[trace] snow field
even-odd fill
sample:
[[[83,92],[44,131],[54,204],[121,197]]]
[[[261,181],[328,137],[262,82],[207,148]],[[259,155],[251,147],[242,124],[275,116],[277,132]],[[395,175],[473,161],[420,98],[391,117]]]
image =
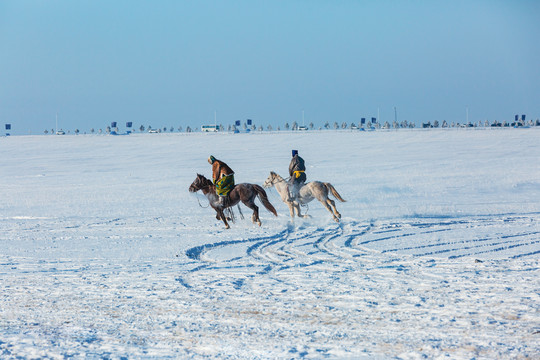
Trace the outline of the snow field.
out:
[[[2,190],[0,221],[0,357],[5,358],[364,358],[534,358],[540,356],[539,335],[540,171],[538,129],[440,130],[425,131],[268,133],[258,134],[151,134],[124,136],[29,136],[0,138],[0,186]],[[290,220],[287,209],[274,189],[266,189],[280,216],[275,218],[260,205],[261,228],[251,224],[249,209],[243,207],[244,216],[225,230],[201,195],[186,191],[198,172],[210,177],[209,154],[225,161],[236,171],[236,181],[262,184],[272,170],[285,176],[293,147],[306,159],[308,180],[330,181],[348,202],[335,202],[343,217],[339,224],[332,221],[329,213],[315,201],[308,205],[311,218]]]

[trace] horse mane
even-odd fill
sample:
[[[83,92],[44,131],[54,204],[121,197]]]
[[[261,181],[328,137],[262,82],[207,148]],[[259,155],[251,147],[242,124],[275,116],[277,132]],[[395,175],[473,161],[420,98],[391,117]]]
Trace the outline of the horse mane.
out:
[[[213,184],[213,182],[209,179],[207,179],[204,175],[200,174],[197,174],[197,177],[202,180],[201,181],[204,186],[212,186]]]
[[[271,175],[275,178],[276,178],[280,181],[284,181],[284,180],[280,175],[273,171],[271,171]]]

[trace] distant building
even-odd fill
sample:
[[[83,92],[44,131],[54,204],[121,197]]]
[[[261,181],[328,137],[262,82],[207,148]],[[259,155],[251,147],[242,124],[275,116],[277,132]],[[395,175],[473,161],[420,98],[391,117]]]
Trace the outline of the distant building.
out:
[[[219,126],[217,125],[202,125],[201,130],[203,132],[218,132],[219,130]]]

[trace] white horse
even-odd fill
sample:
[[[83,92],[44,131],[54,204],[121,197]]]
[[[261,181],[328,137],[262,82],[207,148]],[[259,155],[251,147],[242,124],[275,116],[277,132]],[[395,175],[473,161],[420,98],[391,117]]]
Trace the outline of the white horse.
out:
[[[329,193],[332,193],[339,201],[344,202],[345,201],[330,183],[315,181],[310,182],[302,186],[299,191],[296,200],[292,202],[288,201],[289,197],[289,193],[288,184],[281,176],[274,172],[271,172],[270,175],[264,183],[262,187],[267,188],[274,186],[279,194],[283,202],[289,206],[291,217],[295,216],[295,209],[298,217],[305,217],[308,215],[302,215],[300,211],[300,205],[309,203],[311,201],[315,198],[320,201],[323,205],[332,215],[334,220],[338,222],[342,215],[336,210],[335,202],[328,197]]]

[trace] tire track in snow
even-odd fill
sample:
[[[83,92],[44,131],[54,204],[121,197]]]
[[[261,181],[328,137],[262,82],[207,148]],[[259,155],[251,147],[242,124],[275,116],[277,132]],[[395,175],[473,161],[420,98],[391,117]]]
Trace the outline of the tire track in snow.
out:
[[[261,244],[268,240],[272,240],[283,236],[289,231],[286,229],[275,235],[244,239],[227,241],[206,244],[198,246],[191,248],[186,251],[186,255],[191,259],[196,260],[201,260],[201,257],[208,251],[226,247],[228,246],[240,244],[246,244],[256,242]]]
[[[463,245],[470,244],[476,244],[478,245],[458,248],[449,248],[438,251],[417,254],[414,256],[425,256],[432,255],[436,253],[441,253],[454,251],[457,249],[471,249],[476,247],[478,248],[490,246],[495,246],[504,244],[508,244],[512,242],[523,242],[519,239],[512,241],[505,241],[493,242],[497,237],[487,237],[485,238],[451,241],[441,243],[429,244],[414,246],[405,247],[383,250],[382,253],[397,252],[411,250],[421,250],[431,248],[454,246],[459,244]],[[528,233],[506,236],[501,236],[500,239],[507,239],[539,234],[540,232],[532,232]],[[469,256],[474,255],[471,253],[457,257]]]
[[[296,231],[290,231],[286,237],[278,238],[271,242],[263,244],[256,248],[250,249],[247,254],[249,256],[259,259],[259,260],[271,262],[276,265],[292,262],[298,265],[298,259],[303,259],[314,255],[304,250],[300,250],[302,247],[308,250],[312,250],[314,245],[320,238],[325,236],[325,229],[319,228],[312,230],[309,228],[302,227]]]
[[[375,230],[370,234],[364,234],[351,241],[351,246],[360,248],[377,250],[384,254],[386,253],[410,255],[417,257],[428,256],[442,256],[451,259],[463,257],[491,254],[496,257],[511,258],[534,255],[540,251],[534,246],[538,246],[540,230],[538,212],[528,214],[506,214],[498,216],[484,216],[460,218],[452,220],[445,217],[443,221],[435,217],[429,218],[433,221],[427,221],[423,217],[421,222],[415,222],[415,218],[408,218],[401,222],[378,225],[379,229]],[[524,252],[515,254],[522,247]],[[523,231],[528,227],[531,231]],[[432,248],[434,251],[425,251]]]
[[[307,221],[296,227],[291,224],[279,232],[271,235],[206,244],[188,249],[185,254],[194,261],[190,266],[197,265],[189,271],[192,281],[184,278],[177,279],[184,287],[190,289],[194,282],[205,283],[205,274],[219,272],[218,280],[214,277],[214,284],[227,283],[235,289],[239,289],[255,277],[265,276],[275,281],[283,281],[283,276],[295,268],[317,267],[317,271],[328,272],[344,271],[351,262],[363,262],[372,261],[368,254],[393,255],[388,261],[404,256],[423,257],[438,257],[450,259],[481,256],[508,259],[535,255],[540,253],[540,241],[539,214],[509,214],[498,216],[482,216],[453,218],[445,217],[427,217],[396,219],[386,222],[363,222],[352,219],[343,219],[341,223],[322,226],[311,226]]]
[[[189,249],[186,254],[190,259],[201,260],[205,253],[241,244],[252,244],[247,246],[245,252],[230,260],[256,259],[260,263],[276,265],[287,263],[311,263],[306,259],[317,260],[329,260],[332,256],[334,260],[347,259],[357,259],[368,250],[382,253],[405,254],[420,257],[447,253],[449,258],[468,256],[487,253],[486,248],[493,247],[492,252],[501,251],[508,248],[514,249],[520,246],[535,245],[540,231],[515,232],[522,224],[529,225],[538,221],[532,213],[527,216],[516,214],[515,216],[464,218],[452,220],[446,217],[440,218],[433,217],[431,222],[422,217],[420,222],[415,222],[415,218],[407,218],[400,222],[395,221],[385,224],[362,223],[354,220],[324,227],[311,228],[308,224],[294,230],[291,226],[274,235],[207,244]],[[473,250],[464,254],[463,250]],[[517,239],[512,242],[507,239]],[[520,255],[512,253],[513,257]]]

